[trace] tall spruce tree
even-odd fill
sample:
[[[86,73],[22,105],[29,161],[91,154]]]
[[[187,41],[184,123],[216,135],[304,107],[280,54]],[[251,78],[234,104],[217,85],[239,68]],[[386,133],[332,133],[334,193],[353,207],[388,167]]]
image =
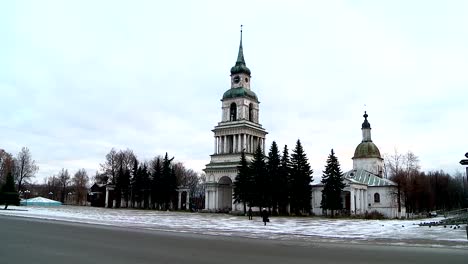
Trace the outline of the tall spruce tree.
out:
[[[247,211],[246,206],[250,201],[249,197],[252,195],[250,191],[252,183],[250,170],[249,165],[246,159],[245,152],[246,151],[242,150],[241,155],[240,163],[238,167],[238,172],[235,178],[233,189],[233,194],[234,202],[239,203],[243,203],[244,215]]]
[[[162,198],[163,206],[165,210],[169,209],[169,203],[171,199],[171,197],[175,191],[177,186],[176,187],[175,180],[175,172],[174,174],[171,167],[171,163],[174,158],[169,159],[168,156],[167,151],[163,160],[162,171],[162,178],[161,182],[162,184],[161,188],[162,194]]]
[[[282,185],[280,173],[280,156],[279,152],[278,147],[275,141],[273,141],[268,155],[267,167],[268,177],[271,183],[271,203],[274,216],[278,214],[278,209],[279,205],[281,189],[283,189],[285,185]]]
[[[290,196],[292,191],[291,184],[292,180],[291,179],[291,164],[287,145],[285,145],[282,153],[280,166],[279,171],[279,183],[281,187],[279,194],[279,214],[288,214],[287,207],[290,202]]]
[[[14,178],[10,170],[7,175],[5,183],[0,190],[0,204],[5,204],[4,210],[5,209],[6,210],[9,205],[19,205],[20,199],[19,200],[19,195],[15,188]]]
[[[140,202],[137,200],[138,194],[138,190],[137,185],[139,181],[140,172],[139,167],[139,163],[136,157],[133,160],[133,165],[131,175],[130,186],[131,184],[131,207],[134,207],[136,202]]]
[[[322,181],[320,181],[324,184],[324,188],[322,191],[322,196],[321,207],[326,210],[331,210],[331,215],[333,218],[335,210],[339,210],[343,208],[341,196],[342,191],[345,186],[344,181],[344,177],[342,171],[341,171],[339,162],[332,148],[330,155],[327,160],[327,164],[323,173]]]
[[[149,208],[149,198],[151,187],[151,181],[147,163],[145,162],[142,167],[141,172],[141,187],[140,192],[142,197],[143,207],[145,209]]]
[[[162,172],[161,161],[159,157],[158,156],[154,162],[153,160],[152,167],[152,176],[151,195],[151,199],[152,207],[155,208],[159,209],[161,208],[162,200],[162,195],[161,197],[162,192],[161,188],[162,182],[161,184],[162,178]]]
[[[250,170],[253,176],[252,201],[253,205],[261,207],[271,207],[271,196],[270,192],[271,188],[271,185],[268,179],[268,175],[266,167],[265,158],[264,154],[259,144],[258,145],[253,157],[252,161],[250,165]]]
[[[292,192],[290,193],[291,197],[291,211],[297,215],[304,214],[309,214],[311,209],[311,185],[310,185],[313,180],[312,174],[313,172],[310,167],[307,157],[299,140],[297,140],[296,145],[291,158],[291,182]]]

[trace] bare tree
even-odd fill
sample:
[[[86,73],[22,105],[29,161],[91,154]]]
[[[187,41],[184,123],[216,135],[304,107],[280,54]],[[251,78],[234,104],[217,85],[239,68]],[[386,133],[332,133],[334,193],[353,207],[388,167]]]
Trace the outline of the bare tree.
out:
[[[15,160],[16,169],[15,170],[15,179],[18,186],[18,190],[20,191],[22,187],[23,183],[27,183],[30,179],[34,177],[39,168],[35,165],[35,160],[32,160],[32,157],[30,152],[28,148],[24,146],[18,154],[16,159]]]
[[[65,198],[67,194],[67,188],[70,182],[70,176],[67,169],[66,171],[63,167],[58,176],[58,180],[60,187],[60,200],[63,204],[65,202]]]
[[[397,183],[397,193],[394,194],[397,200],[399,214],[401,213],[402,199],[403,199],[407,214],[411,212],[410,197],[412,189],[414,186],[415,178],[419,177],[419,172],[420,168],[419,163],[419,159],[413,152],[409,151],[404,155],[400,153],[395,149],[393,155],[385,155],[386,162],[385,167],[386,173],[385,171],[386,176],[392,180]]]
[[[75,173],[73,178],[72,179],[74,190],[76,197],[76,203],[79,205],[84,205],[86,204],[87,196],[87,192],[88,188],[89,178],[85,169],[80,169]]]
[[[48,192],[42,195],[45,195],[50,199],[56,200],[56,198],[58,194],[60,189],[58,177],[55,175],[51,175],[53,176],[48,177],[47,182],[47,187],[46,192]]]
[[[103,172],[102,174],[106,176],[110,184],[115,184],[116,180],[117,170],[118,172],[117,161],[117,152],[113,147],[107,155],[106,153],[106,159],[105,163],[101,164],[100,165]]]

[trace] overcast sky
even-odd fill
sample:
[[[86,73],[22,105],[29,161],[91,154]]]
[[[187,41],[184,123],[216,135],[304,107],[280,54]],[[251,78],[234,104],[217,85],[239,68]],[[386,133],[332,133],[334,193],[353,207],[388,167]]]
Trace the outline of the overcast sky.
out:
[[[212,129],[221,119],[221,97],[230,86],[230,70],[237,57],[240,24],[244,25],[244,53],[247,65],[252,70],[252,89],[260,99],[260,122],[267,131],[267,147],[274,139],[281,148],[286,144],[292,149],[297,139],[301,140],[311,163],[316,181],[320,179],[329,150],[334,148],[344,171],[351,169],[354,150],[361,141],[362,114],[367,109],[372,130],[372,138],[383,154],[412,151],[419,157],[423,171],[441,169],[451,173],[464,170],[458,163],[468,149],[468,1],[114,1],[1,1],[0,10],[0,147],[15,155],[24,146],[28,147],[40,168],[36,178],[37,183],[65,168],[72,173],[84,167],[92,177],[111,148],[133,150],[141,161],[167,153],[200,173],[214,151]]]

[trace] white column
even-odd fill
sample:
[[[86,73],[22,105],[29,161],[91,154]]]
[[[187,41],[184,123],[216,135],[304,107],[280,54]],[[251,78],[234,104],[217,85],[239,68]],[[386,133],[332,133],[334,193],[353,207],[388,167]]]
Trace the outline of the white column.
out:
[[[237,151],[237,144],[236,140],[237,142],[236,137],[236,136],[234,133],[233,138],[233,143],[232,147],[233,153],[236,153]]]
[[[246,141],[247,143],[247,138],[246,134],[243,134],[243,148],[247,153],[247,146]]]
[[[362,193],[362,189],[359,189],[359,210],[361,214],[365,211],[363,211],[364,207],[364,198]]]
[[[364,192],[364,196],[365,208],[364,206],[366,212],[368,209],[368,197],[367,190],[365,190]]]
[[[265,138],[263,138],[262,140],[263,148],[264,153],[265,151]]]
[[[354,190],[350,185],[350,206],[351,214],[353,214],[355,210],[355,194]]]
[[[253,142],[253,136],[250,136],[250,152],[254,152],[255,150],[255,148]]]
[[[214,137],[214,154],[217,154],[217,139],[218,138]]]
[[[250,153],[250,135],[246,135],[246,152],[249,153]]]
[[[181,191],[178,191],[178,210],[181,210]]]
[[[190,192],[188,191],[186,191],[186,209],[190,210]]]
[[[205,193],[205,209],[209,209],[209,199],[210,195],[209,194],[210,192],[206,190]]]
[[[105,208],[108,208],[108,201],[109,195],[109,191],[106,187],[105,203]]]
[[[364,214],[365,210],[365,204],[364,193],[364,189],[361,189],[361,200],[362,198],[361,205],[361,213]]]
[[[224,136],[224,153],[227,154],[228,152],[228,136]]]
[[[241,152],[242,150],[242,145],[241,142],[242,144],[242,139],[241,134],[238,134],[238,152]]]
[[[219,188],[217,186],[214,194],[214,209],[218,209],[218,198],[219,200],[218,196],[218,192]]]

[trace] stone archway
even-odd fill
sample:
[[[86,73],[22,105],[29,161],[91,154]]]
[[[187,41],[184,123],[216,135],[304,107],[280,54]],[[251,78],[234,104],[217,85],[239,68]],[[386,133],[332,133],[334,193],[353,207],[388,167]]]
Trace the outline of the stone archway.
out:
[[[219,179],[218,184],[218,209],[223,212],[228,212],[232,210],[232,181],[228,176],[224,176]]]

